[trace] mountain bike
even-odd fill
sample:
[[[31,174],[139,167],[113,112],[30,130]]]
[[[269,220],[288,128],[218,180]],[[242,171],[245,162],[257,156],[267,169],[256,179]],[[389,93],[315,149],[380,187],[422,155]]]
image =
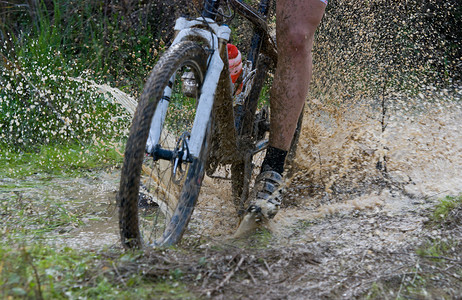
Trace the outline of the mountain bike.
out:
[[[256,158],[258,153],[263,153],[268,145],[269,117],[270,110],[267,106],[259,105],[259,97],[269,69],[277,60],[276,45],[269,32],[266,20],[270,12],[271,4],[269,0],[261,0],[257,10],[239,0],[205,0],[201,16],[195,19],[179,18],[175,24],[175,37],[170,47],[161,57],[149,75],[135,113],[126,146],[118,196],[120,234],[123,246],[127,248],[139,248],[145,246],[168,246],[179,242],[188,225],[198,198],[204,175],[214,177],[218,166],[230,166],[234,203],[239,214],[243,214],[249,193],[249,188],[262,159]],[[237,12],[248,20],[254,26],[250,49],[243,61],[243,73],[233,85],[229,75],[227,44],[232,33],[226,22],[233,16],[233,12]]]

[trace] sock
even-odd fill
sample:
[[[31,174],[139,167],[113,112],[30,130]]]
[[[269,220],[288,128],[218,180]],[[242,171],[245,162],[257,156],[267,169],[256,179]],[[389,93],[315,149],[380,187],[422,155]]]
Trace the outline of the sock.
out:
[[[280,173],[278,174],[282,174],[284,170],[284,167],[285,159],[287,155],[288,151],[287,151],[272,147],[273,146],[268,146],[267,150],[266,155],[262,164],[261,168],[261,172],[270,171],[274,171]]]

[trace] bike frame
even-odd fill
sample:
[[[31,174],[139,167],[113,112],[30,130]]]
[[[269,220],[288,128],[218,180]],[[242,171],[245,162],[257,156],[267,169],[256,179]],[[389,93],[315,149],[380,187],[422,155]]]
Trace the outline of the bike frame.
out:
[[[208,66],[202,86],[196,114],[188,144],[189,153],[185,152],[182,159],[187,160],[198,157],[202,145],[206,136],[215,100],[220,78],[224,67],[228,68],[228,63],[220,53],[225,47],[230,37],[231,30],[226,24],[219,25],[214,21],[220,4],[220,0],[205,0],[202,16],[194,20],[188,20],[182,17],[176,20],[175,29],[176,36],[171,46],[184,41],[195,41],[200,40],[211,52],[208,62]],[[269,9],[269,0],[261,0],[258,14],[245,5],[242,0],[227,0],[235,9],[257,26],[251,42],[251,49],[247,58],[250,63],[250,69],[254,70],[263,42],[263,37],[267,32],[266,24],[259,15],[267,16]],[[172,154],[163,154],[162,150],[156,152],[162,128],[165,121],[169,101],[172,91],[170,87],[166,87],[153,117],[146,147],[147,153],[152,153],[155,159],[170,159]],[[237,131],[239,131],[245,114],[244,108],[236,111],[235,122]],[[259,95],[254,95],[246,105],[252,107],[256,107]],[[258,147],[257,152],[265,148],[263,144]],[[175,73],[170,81],[174,81]],[[227,92],[231,94],[229,87]]]
[[[172,44],[172,46],[183,41],[193,40],[195,41],[199,38],[202,42],[206,43],[207,47],[213,51],[209,58],[208,67],[202,86],[202,92],[199,101],[190,139],[188,143],[189,154],[196,158],[199,156],[200,149],[204,140],[214,102],[216,89],[217,89],[219,78],[225,64],[220,56],[219,48],[219,42],[227,42],[230,36],[231,30],[228,26],[224,25],[219,26],[214,20],[202,17],[190,21],[185,18],[180,18],[176,20],[175,30],[177,34]],[[164,123],[171,93],[171,87],[166,87],[164,94],[153,117],[147,145],[147,152],[152,153],[159,141],[163,123]],[[206,21],[208,25],[207,29],[196,27],[204,24]],[[171,80],[173,83],[175,75],[174,73]],[[186,154],[183,159],[187,159]]]

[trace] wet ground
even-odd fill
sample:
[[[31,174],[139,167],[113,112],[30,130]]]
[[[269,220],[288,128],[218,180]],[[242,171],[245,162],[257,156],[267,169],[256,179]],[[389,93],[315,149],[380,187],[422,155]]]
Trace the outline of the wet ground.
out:
[[[462,224],[462,211],[455,211],[445,224],[434,225],[431,220],[432,211],[441,198],[447,195],[458,196],[462,191],[462,122],[462,109],[455,104],[450,110],[438,110],[423,117],[409,118],[402,117],[390,122],[385,132],[375,121],[353,122],[346,127],[314,128],[316,121],[307,117],[293,177],[287,180],[283,208],[273,221],[249,235],[234,236],[238,223],[231,201],[229,181],[205,178],[200,201],[190,224],[197,234],[180,245],[179,250],[149,251],[141,263],[119,266],[118,272],[139,272],[140,268],[149,275],[163,274],[166,268],[182,270],[185,282],[201,297],[211,297],[219,299],[304,299],[327,298],[456,298],[462,296]],[[58,229],[49,235],[49,243],[83,249],[120,249],[117,224],[117,210],[115,198],[119,177],[119,169],[95,170],[77,178],[54,178],[38,174],[18,183],[6,178],[1,180],[3,185],[10,185],[9,191],[1,193],[0,197],[8,197],[9,193],[23,194],[29,199],[56,198],[79,219],[80,223]]]

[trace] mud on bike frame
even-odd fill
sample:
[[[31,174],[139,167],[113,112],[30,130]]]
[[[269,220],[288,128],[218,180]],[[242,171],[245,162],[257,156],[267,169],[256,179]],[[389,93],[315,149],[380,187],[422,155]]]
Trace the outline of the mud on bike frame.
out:
[[[193,20],[178,18],[175,27],[176,35],[171,47],[165,52],[149,75],[135,113],[126,146],[117,202],[119,207],[119,226],[122,243],[126,248],[138,248],[144,245],[164,246],[174,244],[180,241],[193,213],[205,173],[213,175],[218,165],[231,165],[231,177],[234,203],[239,213],[247,198],[253,169],[252,158],[254,154],[265,149],[268,141],[263,137],[268,130],[267,114],[255,111],[270,62],[277,60],[276,48],[269,35],[266,22],[270,9],[270,0],[260,0],[258,12],[240,0],[205,0],[201,18]],[[223,14],[220,7],[225,1],[228,6],[255,25],[250,50],[246,58],[245,67],[247,75],[243,76],[243,91],[234,96],[229,73],[226,46],[230,31],[228,26],[216,24],[227,17]],[[192,90],[184,90],[190,75],[194,77]],[[201,45],[204,40],[208,41],[208,48]],[[233,106],[235,99],[240,103]],[[224,39],[218,39],[223,33]]]
[[[263,49],[265,53],[275,64],[277,61],[277,52],[275,43],[271,39],[268,30],[266,21],[271,9],[271,0],[260,0],[257,11],[243,2],[243,0],[204,0],[204,7],[201,16],[215,20],[220,13],[219,8],[222,3],[226,2],[231,5],[233,9],[246,18],[254,25],[254,31],[251,40],[250,49],[246,58],[252,65],[252,69],[256,69],[259,55]],[[245,102],[245,106],[239,110],[235,111],[236,127],[239,135],[249,134],[250,128],[253,125],[248,122],[253,121],[261,89],[255,89],[248,97]]]
[[[248,88],[245,98],[234,102],[234,121],[236,132],[236,136],[228,138],[227,134],[222,133],[226,130],[221,130],[222,134],[218,136],[234,142],[237,147],[234,155],[227,155],[234,158],[231,169],[234,205],[241,216],[245,213],[245,203],[249,195],[250,184],[254,166],[252,161],[254,154],[267,148],[268,140],[263,138],[265,133],[269,131],[269,115],[267,107],[256,114],[260,96],[267,74],[269,66],[277,63],[277,52],[276,45],[269,34],[266,20],[271,10],[272,0],[261,0],[258,4],[258,10],[253,9],[242,0],[205,0],[203,10],[201,15],[205,18],[216,20],[220,17],[227,18],[220,12],[220,6],[225,3],[235,11],[253,24],[253,32],[248,53],[246,57],[246,66],[254,74],[251,84],[245,88]],[[217,164],[229,164],[230,160],[214,157],[213,153],[208,157],[211,161],[207,173],[211,178]],[[226,149],[233,148],[233,144],[226,147],[220,147],[220,155],[226,155]],[[220,95],[216,101],[220,103]],[[219,115],[221,111],[215,111]],[[221,112],[222,116],[227,112]]]
[[[214,126],[211,140],[212,148],[208,157],[207,174],[211,177],[222,177],[212,175],[218,165],[233,164],[232,171],[234,178],[242,177],[240,188],[236,191],[233,183],[233,195],[235,204],[238,209],[239,215],[243,213],[244,203],[247,199],[249,190],[251,169],[253,169],[252,160],[253,155],[265,149],[268,141],[263,138],[265,132],[269,131],[268,110],[263,110],[256,116],[257,107],[260,95],[270,64],[277,62],[277,52],[275,43],[269,34],[266,21],[271,9],[271,0],[260,0],[257,11],[240,0],[205,0],[203,9],[201,13],[204,25],[213,26],[209,24],[210,20],[223,23],[234,17],[224,15],[221,5],[226,3],[229,11],[233,10],[246,18],[254,25],[249,50],[247,54],[244,68],[248,71],[246,76],[241,75],[240,80],[235,84],[235,88],[243,79],[245,92],[234,96],[234,100],[230,98],[232,93],[228,84],[229,80],[228,67],[226,63],[218,84],[214,102],[214,118],[217,122]],[[171,160],[174,153],[159,148],[149,151],[155,159]],[[226,47],[220,49],[220,55],[224,62],[226,54],[221,53]],[[230,114],[230,102],[234,102],[234,111]],[[247,80],[243,77],[250,78],[250,84],[245,84]],[[231,129],[230,124],[234,124],[235,131]],[[194,130],[190,136],[194,136]],[[220,22],[223,18],[226,21]],[[216,127],[220,127],[217,131]]]

